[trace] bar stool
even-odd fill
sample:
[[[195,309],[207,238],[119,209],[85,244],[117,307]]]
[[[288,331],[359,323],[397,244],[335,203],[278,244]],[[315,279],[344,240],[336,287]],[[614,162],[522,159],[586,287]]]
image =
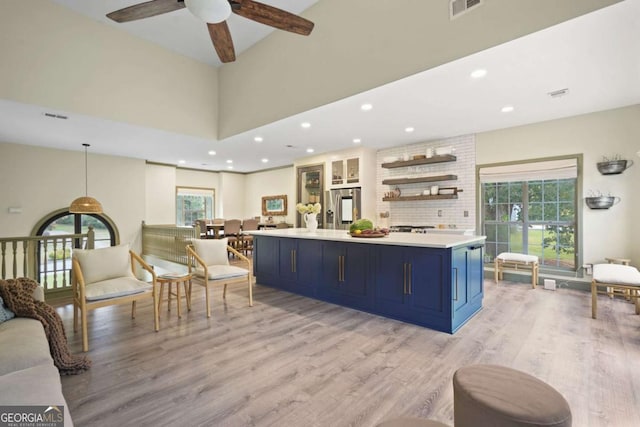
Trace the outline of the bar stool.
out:
[[[526,373],[506,367],[493,365],[470,365],[457,370],[453,376],[454,398],[454,415],[455,427],[529,427],[534,426],[557,427],[570,427],[572,422],[571,410],[567,402],[561,394],[548,384]]]

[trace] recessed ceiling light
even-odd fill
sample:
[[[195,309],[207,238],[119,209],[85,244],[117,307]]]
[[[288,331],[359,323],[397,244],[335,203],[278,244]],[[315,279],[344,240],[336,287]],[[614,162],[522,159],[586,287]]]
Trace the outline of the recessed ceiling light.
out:
[[[208,151],[208,154],[212,156],[216,155],[217,153],[215,152],[217,151],[212,150]]]
[[[260,136],[256,136],[255,138],[254,136],[254,141],[257,142],[263,142],[263,138]]]
[[[307,129],[305,128],[310,128],[311,126],[312,125],[308,122],[303,122],[302,124],[301,122],[301,127]]]
[[[227,165],[228,164],[232,164],[233,162],[233,160],[229,159],[230,160],[226,160]]]
[[[357,144],[361,143],[361,139],[359,138],[354,138],[353,141],[353,143]]]
[[[372,109],[373,108],[372,104],[366,103],[361,105],[361,110],[366,111],[368,111]]]
[[[269,160],[267,158],[263,158],[261,159],[262,163],[268,163]]]
[[[414,131],[415,129],[412,127],[406,127],[405,130],[405,132],[410,133]]]
[[[475,69],[470,75],[472,78],[477,79],[481,78],[486,76],[487,72],[487,70],[485,69]]]
[[[511,105],[507,105],[503,107],[502,106],[501,112],[506,113],[514,111],[514,107]]]
[[[227,168],[231,170],[232,168],[233,170],[233,166],[229,165]]]
[[[178,163],[181,164],[186,164],[186,161],[184,160],[179,160]]]
[[[314,149],[312,148],[307,148],[306,151],[308,153],[313,153],[314,151]]]

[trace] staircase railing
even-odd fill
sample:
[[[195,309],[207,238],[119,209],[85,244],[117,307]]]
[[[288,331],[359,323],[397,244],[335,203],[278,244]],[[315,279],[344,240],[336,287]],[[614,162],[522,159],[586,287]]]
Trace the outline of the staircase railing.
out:
[[[142,222],[142,255],[159,258],[166,261],[186,265],[188,261],[186,250],[186,246],[199,237],[200,233],[198,227],[180,227],[173,225],[148,225]]]
[[[90,225],[87,233],[0,238],[0,277],[4,280],[9,278],[28,277],[39,282],[47,293],[71,289],[71,254],[74,248],[82,248],[93,249],[95,244],[95,234],[93,229]]]

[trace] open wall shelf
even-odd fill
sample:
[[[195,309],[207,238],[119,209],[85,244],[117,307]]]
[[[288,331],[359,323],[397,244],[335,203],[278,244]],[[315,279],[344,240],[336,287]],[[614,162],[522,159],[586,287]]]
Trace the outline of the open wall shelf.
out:
[[[434,182],[452,180],[457,180],[457,175],[453,175],[448,175],[434,176],[426,177],[406,178],[386,179],[382,181],[382,184],[389,185],[395,185],[408,184],[428,182]]]
[[[417,159],[413,160],[403,161],[397,161],[388,163],[384,163],[380,166],[383,168],[394,168],[414,166],[436,163],[453,162],[457,160],[456,156],[452,155],[439,155],[429,158]]]
[[[431,200],[455,199],[457,199],[459,195],[455,194],[445,194],[441,195],[426,196],[422,195],[411,196],[389,197],[385,197],[381,200],[390,202],[401,201],[408,201]]]

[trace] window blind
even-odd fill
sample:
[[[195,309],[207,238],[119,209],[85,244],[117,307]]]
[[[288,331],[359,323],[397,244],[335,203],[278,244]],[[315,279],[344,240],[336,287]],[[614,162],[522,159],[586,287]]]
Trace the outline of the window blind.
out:
[[[578,170],[576,157],[569,159],[564,159],[522,163],[496,166],[481,167],[479,171],[480,183],[512,182],[541,180],[564,179],[577,178]]]

